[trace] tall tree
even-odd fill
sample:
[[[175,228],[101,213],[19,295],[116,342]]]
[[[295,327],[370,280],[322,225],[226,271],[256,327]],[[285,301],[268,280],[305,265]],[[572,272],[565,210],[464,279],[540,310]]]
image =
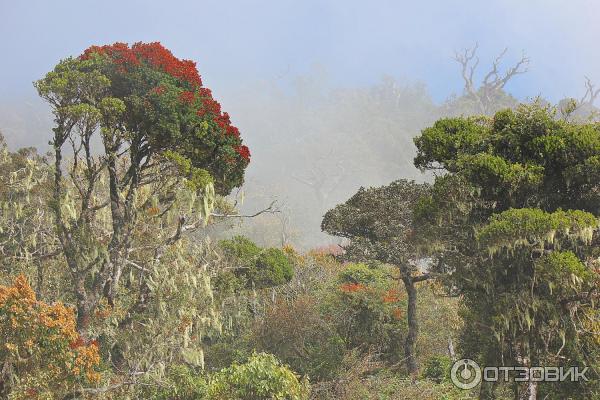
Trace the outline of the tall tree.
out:
[[[344,246],[345,253],[344,257],[352,260],[369,262],[376,261],[393,265],[398,268],[399,276],[407,292],[407,311],[408,331],[404,346],[407,367],[410,373],[418,373],[418,365],[416,355],[416,343],[418,332],[417,293],[416,283],[430,278],[430,273],[420,273],[424,265],[419,237],[415,232],[413,217],[413,210],[428,193],[429,185],[405,180],[398,180],[386,186],[371,188],[362,188],[346,202],[337,206],[325,214],[321,226],[322,230],[332,235],[350,239],[350,243]]]
[[[250,159],[248,148],[242,144],[238,129],[231,124],[228,114],[222,112],[219,103],[214,100],[209,89],[203,87],[194,62],[179,59],[158,43],[137,43],[131,46],[121,43],[105,46],[92,46],[79,57],[65,59],[35,85],[40,95],[50,103],[55,117],[54,135],[52,141],[54,153],[54,175],[52,204],[59,241],[70,272],[77,300],[79,330],[86,330],[91,315],[102,297],[106,297],[111,305],[115,302],[124,270],[132,267],[133,246],[140,210],[152,208],[159,217],[167,214],[181,198],[176,189],[183,180],[189,189],[204,198],[205,209],[209,208],[211,193],[228,194],[232,188],[242,184],[244,170]],[[192,214],[180,211],[173,234],[164,242],[169,245],[180,239],[183,232],[199,225],[199,220],[192,221]],[[93,229],[99,223],[108,224],[108,229],[101,234]],[[160,258],[163,246],[154,244],[156,258]]]
[[[600,125],[591,123],[576,123],[558,119],[554,110],[534,104],[496,113],[493,118],[460,118],[439,120],[414,140],[419,151],[414,164],[423,169],[443,172],[435,181],[430,197],[420,205],[417,218],[423,224],[428,221],[434,232],[437,264],[445,273],[449,289],[463,296],[465,327],[462,338],[462,355],[479,359],[483,365],[534,366],[545,365],[588,366],[596,378],[596,384],[583,382],[542,383],[539,388],[533,381],[524,386],[513,383],[515,398],[535,399],[539,393],[549,398],[564,398],[575,395],[587,398],[597,389],[600,343],[597,338],[600,331],[598,302],[600,277],[598,266],[599,247],[598,220],[600,213]],[[483,383],[480,398],[494,399],[495,386]]]

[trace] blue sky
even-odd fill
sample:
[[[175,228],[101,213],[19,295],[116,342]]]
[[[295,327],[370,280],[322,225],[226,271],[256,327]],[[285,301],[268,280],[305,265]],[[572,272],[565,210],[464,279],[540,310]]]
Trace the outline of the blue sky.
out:
[[[116,42],[160,41],[179,57],[196,60],[205,83],[216,92],[235,92],[235,87],[261,80],[287,80],[309,72],[317,65],[326,71],[333,84],[339,86],[367,85],[376,82],[384,75],[425,82],[436,99],[440,100],[461,89],[458,67],[451,59],[454,51],[479,42],[482,65],[487,65],[496,53],[509,46],[507,61],[519,59],[523,49],[531,59],[530,73],[511,82],[509,90],[522,98],[541,94],[553,100],[582,94],[584,74],[600,84],[600,60],[596,42],[600,35],[600,1],[510,0],[481,1],[465,0],[424,0],[414,1],[354,0],[332,1],[301,0],[241,1],[170,1],[0,0],[0,98],[35,94],[30,83],[44,74],[61,58],[77,54],[90,45]]]

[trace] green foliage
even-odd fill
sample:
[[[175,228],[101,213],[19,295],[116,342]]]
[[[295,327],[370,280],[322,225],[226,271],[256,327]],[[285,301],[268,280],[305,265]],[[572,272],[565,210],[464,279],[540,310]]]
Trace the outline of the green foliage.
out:
[[[162,380],[158,382],[147,381],[138,386],[139,388],[136,398],[141,398],[151,400],[196,400],[205,398],[207,389],[207,384],[205,378],[189,367],[181,364],[174,364],[169,366]]]
[[[187,178],[187,183],[191,190],[196,190],[204,189],[207,185],[214,184],[214,180],[210,174],[206,169],[194,167],[191,160],[174,151],[168,150],[164,152],[164,157],[174,163],[179,168],[181,173]]]
[[[338,280],[340,284],[349,283],[377,286],[389,286],[389,278],[388,271],[380,267],[368,265],[364,263],[353,263],[347,265],[338,275]]]
[[[417,147],[420,151],[415,160],[415,165],[419,168],[423,169],[434,166],[436,162],[442,167],[446,167],[448,162],[454,159],[459,154],[467,153],[472,154],[485,150],[488,145],[488,134],[485,128],[485,120],[480,118],[447,118],[436,121],[432,127],[424,129],[421,135],[414,140]]]
[[[258,287],[276,286],[290,281],[293,275],[293,268],[291,263],[286,255],[282,250],[274,248],[270,248],[262,251],[252,268],[250,268],[249,275],[251,281]]]
[[[593,282],[593,272],[588,269],[572,251],[561,252],[555,251],[542,257],[536,261],[535,266],[539,277],[544,285],[548,285],[548,295],[555,298],[566,299],[570,296],[575,296],[580,292],[582,288]]]
[[[429,185],[406,180],[397,180],[385,186],[366,188],[360,188],[350,199],[328,211],[325,215],[321,224],[322,230],[332,235],[350,239],[350,243],[344,247],[345,252],[344,257],[353,261],[378,261],[408,268],[408,260],[418,257],[418,245],[414,234],[413,211],[421,199],[428,193]]]
[[[293,275],[293,268],[292,263],[288,257],[282,250],[274,248],[262,249],[250,240],[241,236],[237,236],[230,240],[224,240],[219,243],[224,252],[232,261],[234,265],[234,272],[228,274],[222,275],[218,278],[222,288],[228,286],[234,289],[238,286],[246,287],[263,288],[277,286],[290,281]]]
[[[451,358],[447,356],[443,355],[434,356],[425,361],[423,368],[423,375],[424,377],[432,380],[437,383],[446,382],[450,381],[450,372],[453,362]]]
[[[593,233],[598,227],[598,221],[592,214],[578,210],[558,211],[549,214],[540,209],[521,208],[523,209],[511,209],[492,216],[489,223],[477,232],[477,239],[493,253],[501,247],[512,249],[519,246],[543,246],[547,244],[553,245],[564,237],[571,241],[579,241],[587,244],[591,242]]]
[[[211,377],[207,396],[207,400],[269,400],[273,399],[286,400],[308,400],[309,388],[307,380],[302,381],[288,368],[280,364],[274,356],[263,353],[253,355],[245,364],[235,364],[223,370]]]
[[[591,322],[597,316],[598,292],[594,288],[599,282],[596,239],[600,212],[600,183],[595,174],[600,154],[600,127],[593,123],[581,123],[558,119],[554,109],[533,104],[499,112],[491,119],[484,119],[474,128],[472,120],[461,118],[441,122],[425,130],[415,141],[419,152],[414,162],[423,169],[444,168],[448,174],[437,177],[431,195],[419,204],[417,214],[436,244],[430,250],[442,272],[451,272],[444,280],[447,290],[462,294],[462,314],[465,324],[459,345],[464,356],[477,359],[485,365],[495,365],[500,362],[516,364],[520,362],[512,349],[518,348],[521,359],[537,365],[588,365],[594,361],[585,354],[598,354],[599,344],[594,338],[600,328]],[[593,384],[584,384],[570,392],[589,396],[597,387]],[[551,393],[557,386],[547,382],[540,385],[539,392]],[[490,330],[472,329],[472,326],[487,326]],[[524,389],[517,388],[521,396]]]
[[[324,305],[326,314],[337,321],[337,330],[344,340],[348,348],[362,347],[366,348],[370,347],[382,353],[384,359],[395,360],[400,358],[402,339],[406,332],[406,322],[404,317],[406,304],[406,295],[399,290],[397,280],[392,279],[393,269],[381,266],[369,266],[365,264],[349,264],[338,275],[330,296]]]
[[[252,260],[257,257],[260,253],[261,249],[253,242],[249,239],[245,237],[241,236],[237,236],[229,240],[222,240],[219,244],[224,251],[226,255],[234,257],[242,261]]]

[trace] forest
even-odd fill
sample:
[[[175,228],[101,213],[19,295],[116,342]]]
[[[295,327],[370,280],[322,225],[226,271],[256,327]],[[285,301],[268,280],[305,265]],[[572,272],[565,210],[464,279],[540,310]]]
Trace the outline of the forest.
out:
[[[477,44],[456,52],[453,61],[463,91],[442,101],[434,100],[426,85],[386,77],[370,87],[327,89],[318,73],[299,78],[287,92],[268,85],[250,88],[231,105],[231,117],[204,82],[194,61],[181,58],[158,41],[93,45],[77,55],[66,55],[32,84],[51,114],[47,148],[13,146],[17,139],[0,133],[0,399],[304,400],[487,399],[600,399],[600,110],[593,106],[600,92],[593,79],[584,78],[578,95],[552,102],[540,96],[520,101],[506,87],[529,74],[530,58],[507,49],[485,61]],[[250,147],[235,115],[243,126],[260,133],[264,147]],[[550,380],[547,367],[576,372]],[[505,378],[492,379],[484,367],[499,367]],[[32,121],[22,132],[37,132],[39,126]],[[527,370],[528,379],[519,379],[518,370]],[[533,379],[535,369],[543,371],[540,379]]]

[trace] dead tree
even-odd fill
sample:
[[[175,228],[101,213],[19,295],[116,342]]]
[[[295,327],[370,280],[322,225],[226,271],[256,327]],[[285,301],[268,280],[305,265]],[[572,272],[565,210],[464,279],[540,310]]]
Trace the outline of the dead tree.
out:
[[[585,85],[586,91],[583,97],[579,100],[579,104],[586,104],[592,106],[593,106],[594,103],[597,97],[600,93],[600,88],[598,89],[595,88],[595,85],[586,75],[585,80],[586,80]]]
[[[585,78],[585,93],[580,99],[570,98],[566,98],[560,101],[558,107],[563,118],[573,120],[586,121],[593,120],[598,117],[598,109],[593,105],[600,94],[600,88],[597,89],[595,85],[587,75]]]
[[[475,73],[480,61],[477,55],[478,43],[474,47],[465,49],[461,52],[455,52],[454,58],[461,66],[461,71],[464,82],[464,86],[465,94],[474,100],[481,114],[488,115],[494,112],[494,100],[503,90],[506,84],[515,76],[524,73],[528,71],[529,59],[525,54],[511,67],[502,72],[500,70],[500,65],[509,48],[505,48],[494,60],[491,67],[478,86],[475,82]]]

